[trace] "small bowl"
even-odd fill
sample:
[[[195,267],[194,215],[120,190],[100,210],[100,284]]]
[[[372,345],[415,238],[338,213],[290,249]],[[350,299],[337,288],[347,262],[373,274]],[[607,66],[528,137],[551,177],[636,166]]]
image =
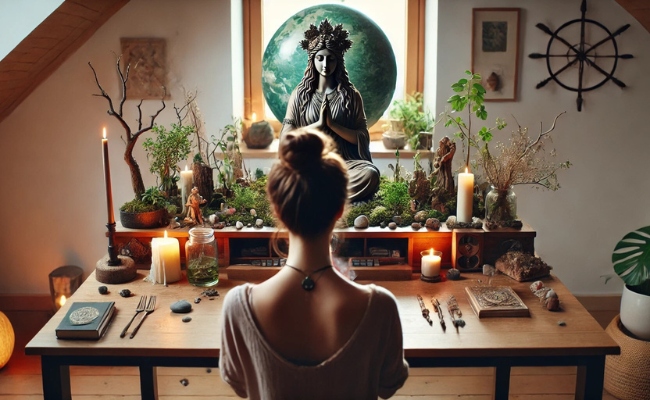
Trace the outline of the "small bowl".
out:
[[[407,140],[406,134],[402,132],[397,132],[390,131],[382,133],[382,140],[383,144],[386,149],[402,149],[405,147]]]

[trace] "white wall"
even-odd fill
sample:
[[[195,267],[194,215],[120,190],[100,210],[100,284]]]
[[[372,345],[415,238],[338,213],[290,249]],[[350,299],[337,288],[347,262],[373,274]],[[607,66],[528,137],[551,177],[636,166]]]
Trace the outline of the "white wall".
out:
[[[116,119],[107,115],[107,101],[91,95],[99,92],[87,62],[91,62],[97,71],[100,81],[116,103],[119,98],[114,54],[120,54],[120,37],[162,37],[167,39],[167,48],[171,97],[157,122],[168,125],[176,119],[172,105],[184,102],[181,86],[191,89],[199,88],[198,102],[204,116],[208,132],[216,133],[217,129],[230,122],[233,112],[231,66],[231,35],[230,2],[202,0],[181,1],[167,0],[132,0],[99,29],[88,41],[30,95],[15,111],[0,124],[0,185],[2,192],[0,218],[3,226],[0,230],[0,293],[49,293],[48,273],[59,266],[67,264],[80,265],[88,275],[107,250],[106,227],[106,202],[101,153],[101,127],[107,126],[110,148],[110,158],[116,219],[120,219],[118,207],[133,197],[129,171],[123,159],[124,144],[119,140],[123,131]],[[149,165],[141,145],[148,133],[139,139],[135,156],[141,166],[146,187],[155,185],[155,178],[148,171]],[[126,120],[135,128],[137,101],[128,99],[124,107]],[[143,112],[146,120],[160,105],[160,101],[144,101]]]
[[[582,112],[576,112],[576,94],[551,83],[540,89],[535,88],[536,84],[549,76],[544,61],[529,59],[528,54],[535,52],[545,53],[549,36],[534,26],[540,21],[555,30],[569,20],[580,18],[580,1],[548,0],[543,1],[495,0],[439,0],[439,32],[443,33],[438,38],[437,110],[442,112],[446,100],[451,94],[450,84],[458,80],[466,69],[470,69],[471,11],[472,7],[521,7],[519,90],[517,102],[487,103],[488,122],[498,116],[509,118],[513,114],[521,125],[529,127],[531,133],[539,132],[540,121],[548,128],[556,114],[566,110],[553,134],[559,160],[568,159],[574,164],[569,170],[561,171],[559,178],[562,188],[556,192],[536,190],[526,187],[514,187],[518,197],[518,215],[537,230],[536,249],[540,256],[554,268],[554,272],[575,293],[620,293],[622,285],[618,277],[605,285],[599,275],[612,273],[611,254],[616,243],[629,231],[650,224],[650,214],[647,200],[650,195],[649,177],[646,165],[650,139],[644,108],[647,103],[646,95],[650,89],[650,80],[642,79],[650,66],[650,35],[633,17],[612,0],[589,0],[587,18],[600,22],[612,31],[627,23],[632,26],[617,38],[620,53],[633,53],[634,59],[620,61],[615,76],[627,84],[628,88],[622,89],[610,82],[598,89],[584,94],[585,101]]]
[[[87,63],[92,61],[105,88],[115,97],[117,89],[113,52],[119,54],[119,37],[166,37],[168,46],[172,99],[157,122],[168,124],[174,121],[173,102],[182,103],[181,85],[200,91],[198,101],[211,134],[230,121],[241,105],[233,105],[234,88],[231,56],[239,53],[231,47],[231,1],[132,0],[0,124],[0,185],[3,189],[0,215],[3,225],[0,231],[0,293],[48,293],[47,273],[63,264],[81,265],[88,275],[106,251],[106,210],[100,144],[101,126],[108,126],[115,208],[133,197],[128,170],[122,158],[124,146],[118,138],[122,131],[116,121],[106,115],[106,101],[90,95],[98,91]],[[517,187],[519,215],[537,230],[536,249],[574,293],[620,293],[621,285],[618,279],[605,285],[598,276],[612,272],[610,259],[613,246],[627,232],[650,223],[649,213],[644,206],[650,190],[643,162],[650,144],[643,112],[650,81],[642,78],[650,65],[650,34],[613,0],[590,0],[588,16],[613,30],[628,22],[633,26],[618,38],[620,51],[636,57],[620,63],[615,75],[629,86],[623,90],[610,83],[585,95],[584,111],[577,113],[574,94],[551,84],[538,91],[534,85],[548,76],[543,61],[528,59],[529,52],[543,52],[549,38],[534,26],[540,21],[555,29],[570,19],[579,18],[580,1],[438,0],[439,31],[437,81],[434,86],[427,74],[426,91],[435,91],[436,112],[442,111],[451,86],[470,66],[471,8],[476,7],[522,7],[518,102],[488,103],[489,118],[514,116],[535,133],[542,121],[546,127],[557,113],[567,110],[553,136],[561,159],[569,158],[574,166],[560,175],[561,190],[553,192]],[[155,185],[140,143],[136,155],[145,176],[145,186]],[[133,122],[136,102],[126,101],[127,121]],[[146,101],[145,116],[157,108],[158,102]],[[428,43],[426,52],[431,52],[434,44]],[[434,93],[424,93],[429,100]]]

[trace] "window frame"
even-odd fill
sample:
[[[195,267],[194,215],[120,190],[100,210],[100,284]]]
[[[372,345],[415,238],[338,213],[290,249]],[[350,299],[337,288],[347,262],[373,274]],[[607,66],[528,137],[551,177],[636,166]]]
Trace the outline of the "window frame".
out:
[[[277,133],[281,130],[281,123],[274,118],[267,118],[265,114],[264,99],[262,88],[262,60],[263,54],[262,43],[263,37],[262,0],[242,0],[243,22],[244,54],[244,121],[250,122],[254,112],[258,120],[267,119]],[[406,57],[405,73],[404,96],[416,92],[423,92],[424,86],[424,64],[425,12],[426,0],[407,0],[407,26],[405,59]],[[386,121],[380,120],[370,128],[371,139],[376,140],[381,138],[382,126]]]

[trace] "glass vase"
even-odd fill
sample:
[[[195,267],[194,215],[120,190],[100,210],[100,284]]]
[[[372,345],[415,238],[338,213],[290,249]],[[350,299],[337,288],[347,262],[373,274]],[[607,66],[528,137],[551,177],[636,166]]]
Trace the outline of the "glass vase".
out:
[[[214,237],[214,231],[210,228],[196,227],[189,230],[189,239],[186,243],[186,248],[187,278],[189,283],[195,286],[204,287],[212,286],[217,284],[219,280],[218,255],[216,243]]]
[[[509,222],[517,219],[517,197],[511,186],[507,189],[499,189],[491,185],[491,189],[487,194],[485,198],[485,204],[486,220],[492,222]]]

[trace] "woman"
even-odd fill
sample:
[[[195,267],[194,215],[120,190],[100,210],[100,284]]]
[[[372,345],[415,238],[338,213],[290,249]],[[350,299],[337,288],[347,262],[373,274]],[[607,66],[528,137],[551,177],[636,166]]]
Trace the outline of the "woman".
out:
[[[370,141],[362,98],[349,79],[345,66],[343,54],[351,47],[352,43],[348,38],[348,32],[339,24],[334,28],[326,18],[317,29],[313,24],[305,34],[305,39],[301,43],[302,48],[308,52],[308,63],[303,79],[290,96],[281,134],[288,132],[299,127],[317,128],[334,139],[339,153],[346,162],[349,175],[349,197],[352,202],[365,199],[373,195],[379,187],[379,170],[372,163],[369,147]]]
[[[408,375],[408,366],[403,357],[401,325],[394,296],[385,289],[371,284],[366,286],[352,282],[333,269],[330,254],[330,242],[335,222],[342,215],[347,195],[347,177],[345,163],[334,151],[335,147],[331,139],[315,130],[302,129],[284,134],[279,147],[280,162],[275,164],[268,176],[267,193],[278,222],[288,230],[290,244],[285,266],[273,277],[257,285],[248,283],[231,289],[225,297],[223,306],[221,352],[219,364],[222,379],[232,386],[238,396],[254,399],[373,399],[390,397],[402,386]]]

